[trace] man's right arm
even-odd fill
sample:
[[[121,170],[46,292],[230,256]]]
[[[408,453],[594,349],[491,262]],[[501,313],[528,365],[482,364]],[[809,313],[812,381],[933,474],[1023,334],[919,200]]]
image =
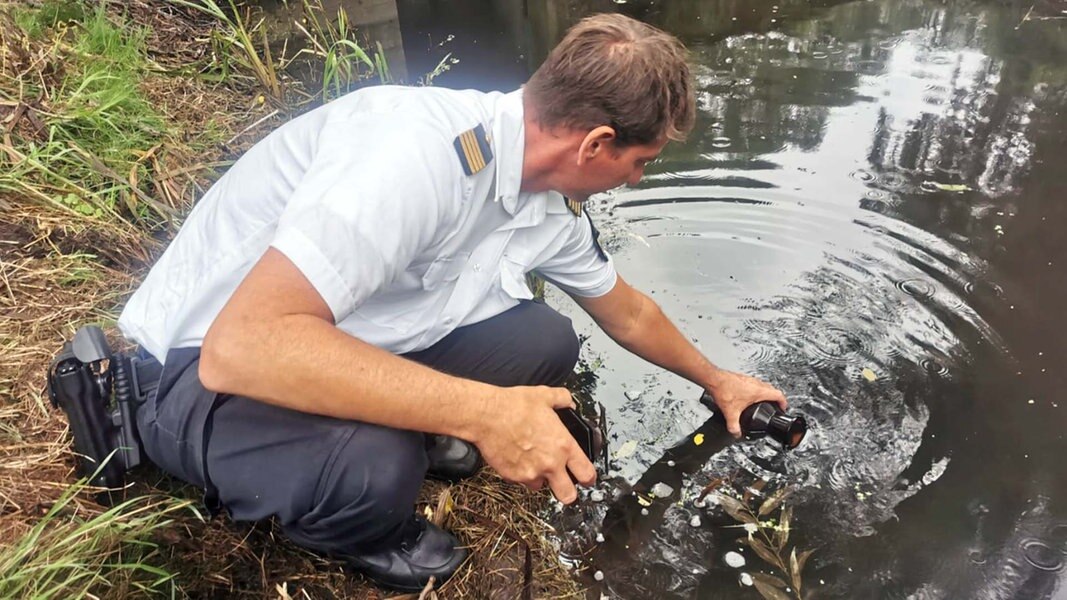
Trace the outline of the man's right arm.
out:
[[[504,477],[537,490],[546,481],[561,501],[570,503],[577,495],[567,473],[568,468],[579,482],[590,484],[595,478],[595,470],[551,409],[574,405],[566,389],[539,386],[504,388],[450,376],[376,348],[336,328],[329,305],[284,253],[271,247],[244,279],[211,326],[203,342],[199,372],[203,385],[213,391],[244,396],[299,411],[368,422],[398,428],[450,435],[476,443],[488,463]]]

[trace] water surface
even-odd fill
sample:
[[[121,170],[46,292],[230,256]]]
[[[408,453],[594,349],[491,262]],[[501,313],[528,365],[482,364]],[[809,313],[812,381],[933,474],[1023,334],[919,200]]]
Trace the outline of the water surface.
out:
[[[1067,256],[1067,34],[1062,3],[881,0],[858,2],[631,2],[559,2],[486,15],[472,36],[495,48],[498,77],[466,82],[459,66],[442,83],[505,87],[584,10],[620,9],[680,35],[693,51],[699,103],[698,124],[688,143],[672,145],[639,186],[594,201],[593,213],[625,279],[649,293],[710,358],[722,367],[755,374],[781,387],[813,427],[802,448],[786,455],[767,442],[728,444],[691,385],[621,351],[569,302],[553,296],[585,336],[593,397],[602,404],[612,454],[600,488],[608,498],[559,515],[565,554],[574,555],[594,598],[759,598],[757,591],[740,583],[744,573],[776,571],[736,540],[746,535],[718,506],[698,507],[695,498],[710,481],[731,475],[740,486],[764,478],[767,491],[790,486],[793,516],[789,546],[815,550],[804,571],[804,595],[811,598],[1022,599],[1067,598],[1067,467],[1064,316]],[[637,498],[660,482],[673,492],[644,506]],[[740,552],[747,564],[735,569],[723,560],[728,551]],[[461,65],[479,60],[456,47]],[[512,53],[498,51],[524,30]]]

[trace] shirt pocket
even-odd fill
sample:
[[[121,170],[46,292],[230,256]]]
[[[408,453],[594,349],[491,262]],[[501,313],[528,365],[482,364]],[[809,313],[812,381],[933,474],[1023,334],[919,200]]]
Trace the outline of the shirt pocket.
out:
[[[438,289],[455,281],[462,273],[468,263],[471,254],[467,251],[437,258],[430,264],[422,278],[423,289],[430,291]]]

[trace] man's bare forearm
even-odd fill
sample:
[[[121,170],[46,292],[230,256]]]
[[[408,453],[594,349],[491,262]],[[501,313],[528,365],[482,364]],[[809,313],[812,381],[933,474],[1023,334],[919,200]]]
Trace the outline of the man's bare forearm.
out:
[[[312,315],[297,314],[277,317],[265,323],[237,323],[228,331],[210,331],[202,349],[200,373],[203,385],[215,391],[246,396],[299,411],[368,422],[399,428],[451,435],[469,440],[477,438],[479,425],[484,422],[501,388],[447,375],[384,351],[346,334],[332,324]]]

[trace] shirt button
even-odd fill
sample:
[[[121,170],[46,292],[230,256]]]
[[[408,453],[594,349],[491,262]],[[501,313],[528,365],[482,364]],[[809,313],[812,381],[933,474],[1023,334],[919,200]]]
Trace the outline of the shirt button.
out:
[[[481,270],[481,266],[480,264],[477,264],[473,265],[473,271],[478,272],[482,271]]]
[[[448,317],[444,319],[443,322],[445,325],[450,325],[453,323],[453,319],[450,317]]]

